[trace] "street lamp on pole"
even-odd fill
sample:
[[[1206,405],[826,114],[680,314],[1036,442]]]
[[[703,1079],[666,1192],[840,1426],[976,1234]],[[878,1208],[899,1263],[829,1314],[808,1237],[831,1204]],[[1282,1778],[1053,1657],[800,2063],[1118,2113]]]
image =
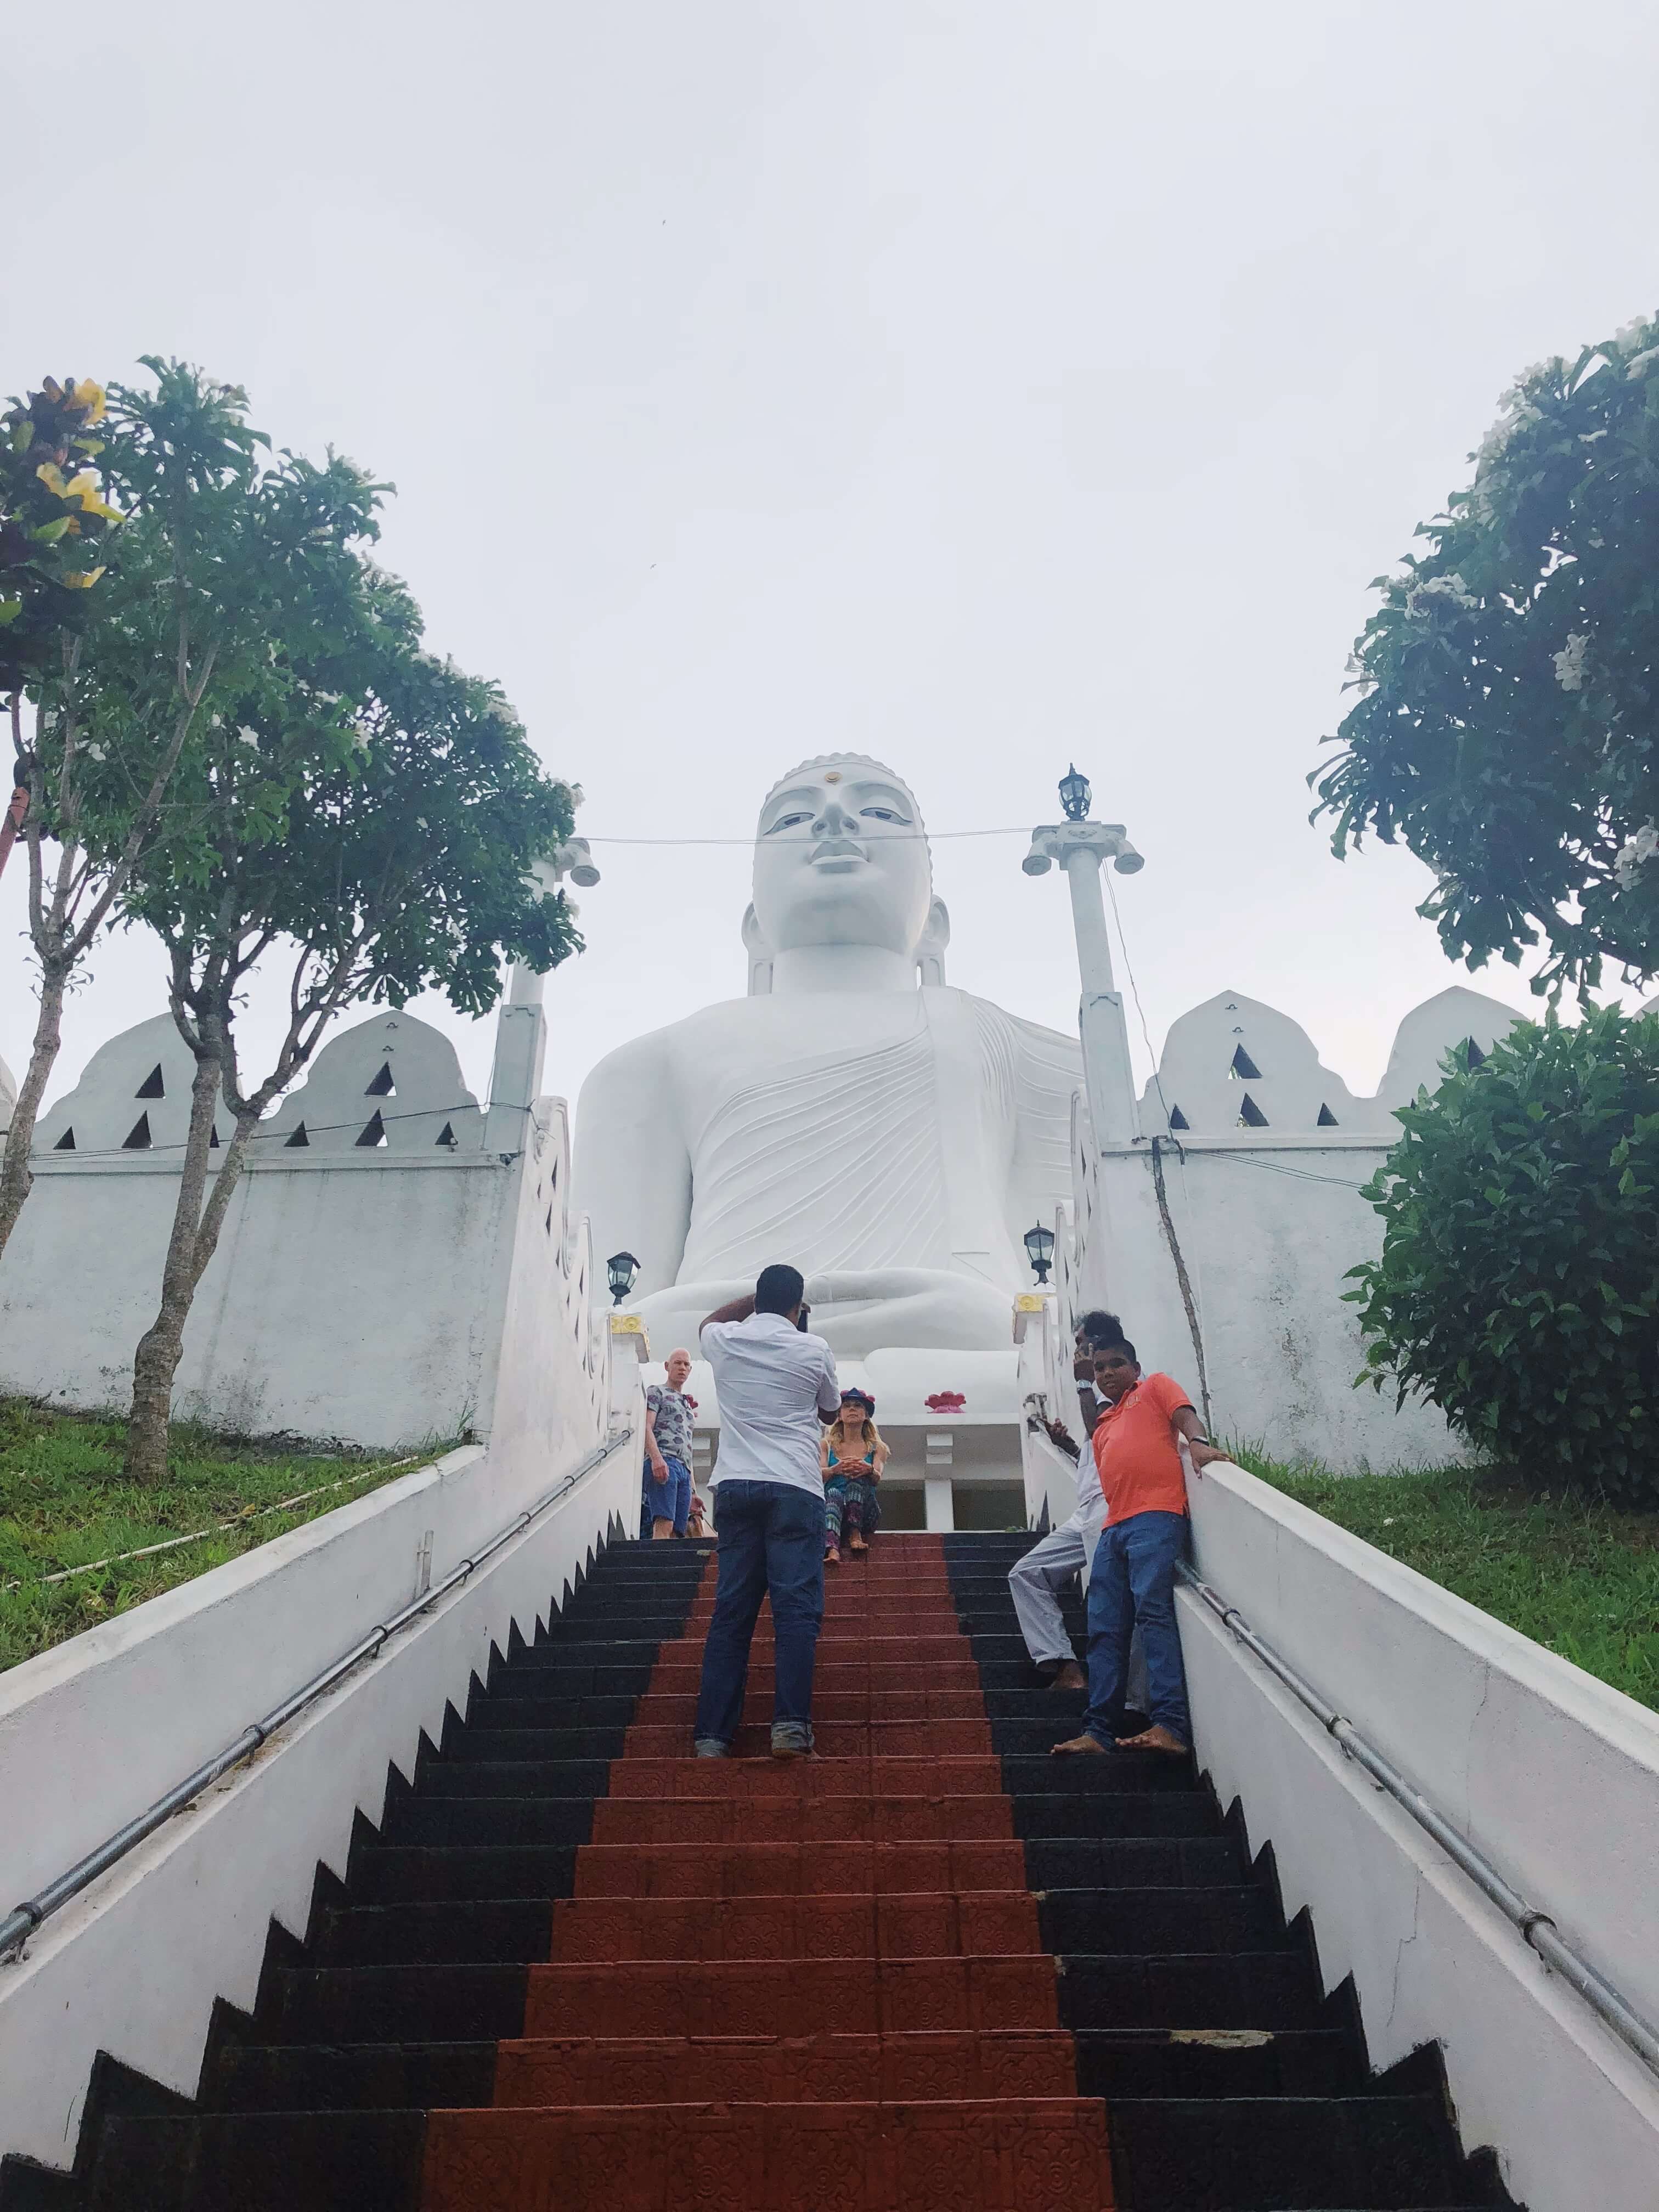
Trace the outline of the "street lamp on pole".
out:
[[[1091,1118],[1097,1143],[1129,1142],[1139,1134],[1121,998],[1115,991],[1100,871],[1108,860],[1118,872],[1133,875],[1146,865],[1121,824],[1101,823],[1086,817],[1091,795],[1089,781],[1073,764],[1059,787],[1064,821],[1036,828],[1022,867],[1029,876],[1041,876],[1058,863],[1068,878],[1082,990],[1080,1025]]]

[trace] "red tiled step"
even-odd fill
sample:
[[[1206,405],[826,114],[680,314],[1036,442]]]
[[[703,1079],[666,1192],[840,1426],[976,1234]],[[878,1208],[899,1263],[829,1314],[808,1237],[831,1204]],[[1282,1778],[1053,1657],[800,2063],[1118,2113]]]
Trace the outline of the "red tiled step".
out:
[[[866,1796],[823,1796],[805,1800],[748,1796],[739,1798],[602,1799],[595,1802],[592,1844],[596,1846],[758,1843],[830,1844],[858,1842],[893,1843],[939,1839],[992,1840],[1013,1837],[1012,1803],[1003,1796],[873,1797]]]
[[[787,1963],[801,1960],[888,1959],[944,1960],[993,1958],[1036,1953],[1041,1948],[1036,1899],[1022,1889],[946,1893],[903,1892],[890,1894],[743,1895],[697,1899],[678,1896],[574,1898],[553,1903],[550,1958],[555,1961],[755,1960]]]
[[[1114,2203],[1103,2108],[1095,2100],[1057,2099],[904,2104],[682,2105],[645,2113],[634,2110],[433,2112],[428,2124],[423,2212],[678,2212],[690,2205],[725,2212],[1092,2212]]]
[[[864,1655],[848,1655],[837,1649],[830,1656],[823,1656],[822,1645],[814,1674],[814,1697],[854,1689],[877,1692],[902,1692],[921,1686],[934,1690],[980,1693],[980,1675],[972,1656],[933,1661],[925,1668],[908,1659],[872,1659]],[[652,1674],[649,1695],[673,1694],[696,1698],[701,1685],[701,1661],[659,1661]],[[747,1677],[748,1690],[770,1695],[775,1685],[775,1668],[770,1661],[751,1662]]]
[[[1076,2092],[1073,2038],[1062,2032],[995,2032],[981,2036],[957,2031],[894,2035],[719,2038],[568,2038],[502,2042],[498,2048],[494,2097],[495,2106],[635,2106],[720,2099],[735,2103],[884,2101],[890,2103],[942,2098],[1072,2098]]]
[[[968,1640],[958,1630],[947,1633],[898,1632],[879,1633],[838,1622],[827,1622],[818,1639],[817,1653],[819,1662],[856,1662],[861,1655],[872,1663],[908,1665],[913,1674],[930,1668],[935,1661],[956,1661],[971,1651]],[[700,1634],[664,1640],[659,1646],[659,1663],[701,1665],[704,1638]],[[751,1645],[751,1662],[772,1665],[775,1645],[769,1620],[765,1619],[757,1626]]]
[[[610,1801],[690,1797],[720,1800],[760,1797],[802,1802],[857,1793],[877,1797],[909,1797],[929,1795],[1002,1796],[1000,1763],[992,1755],[934,1757],[878,1755],[780,1763],[762,1756],[736,1759],[699,1759],[692,1756],[647,1757],[637,1753],[612,1764],[608,1786]]]
[[[563,1962],[529,1967],[524,2033],[527,2039],[573,2035],[773,2036],[794,2033],[808,2019],[819,2033],[896,2034],[919,2031],[1058,2030],[1056,1969],[1052,1957],[1036,1955],[978,1958],[843,1957],[761,1960]]]
[[[883,1723],[827,1723],[820,1728],[814,1720],[816,1748],[824,1759],[882,1757],[935,1758],[991,1753],[992,1743],[988,1721],[970,1719]],[[687,1747],[690,1724],[658,1726],[636,1723],[629,1728],[623,1740],[623,1759],[671,1759]],[[758,1724],[740,1735],[736,1747],[740,1756],[756,1756],[765,1751],[770,1728]]]
[[[1024,1891],[1025,1876],[1024,1846],[1016,1841],[838,1842],[771,1843],[745,1839],[735,1844],[711,1844],[678,1838],[665,1845],[609,1847],[592,1843],[577,1853],[574,1898],[665,1898],[708,1899],[724,1897],[851,1896],[918,1892]]]
[[[833,1723],[888,1723],[900,1721],[984,1719],[983,1698],[979,1689],[933,1688],[914,1680],[908,1687],[891,1690],[861,1687],[833,1688],[815,1680],[811,1708],[814,1727]],[[653,1690],[639,1697],[634,1724],[690,1728],[696,1717],[697,1695]],[[750,1680],[745,1688],[744,1720],[752,1723],[771,1720],[773,1688]]]
[[[919,1633],[956,1639],[959,1654],[967,1649],[953,1605],[896,1591],[890,1600],[853,1607],[826,1605],[820,1632],[821,1639],[853,1636],[890,1638]],[[714,1611],[713,1604],[694,1606],[681,1634],[697,1638],[707,1632]],[[763,1611],[757,1622],[756,1637],[771,1637],[774,1625],[770,1611]]]

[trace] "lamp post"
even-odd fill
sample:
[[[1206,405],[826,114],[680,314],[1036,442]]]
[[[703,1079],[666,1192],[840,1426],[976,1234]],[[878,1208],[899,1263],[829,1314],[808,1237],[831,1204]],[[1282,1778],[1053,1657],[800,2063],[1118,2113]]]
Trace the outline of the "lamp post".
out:
[[[1080,1024],[1091,1119],[1097,1143],[1130,1142],[1139,1134],[1121,998],[1115,990],[1100,874],[1102,865],[1109,860],[1118,872],[1133,875],[1145,865],[1122,824],[1100,823],[1086,817],[1092,794],[1088,780],[1073,764],[1059,787],[1064,821],[1036,828],[1022,867],[1029,876],[1041,876],[1057,862],[1068,878],[1082,990]]]
[[[640,1262],[631,1252],[623,1251],[611,1256],[606,1262],[608,1285],[613,1298],[613,1305],[619,1305],[631,1290],[639,1273]]]
[[[1024,1233],[1023,1243],[1036,1282],[1040,1285],[1047,1285],[1055,1241],[1054,1233],[1039,1223]]]

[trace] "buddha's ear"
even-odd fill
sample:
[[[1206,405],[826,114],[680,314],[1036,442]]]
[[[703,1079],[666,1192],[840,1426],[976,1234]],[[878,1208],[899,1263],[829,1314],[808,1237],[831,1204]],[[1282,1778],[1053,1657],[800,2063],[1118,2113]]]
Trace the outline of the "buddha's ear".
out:
[[[916,954],[921,983],[925,986],[942,986],[945,982],[944,955],[950,940],[950,923],[948,911],[943,901],[936,898],[932,902]]]
[[[766,995],[771,994],[773,976],[773,952],[761,929],[754,906],[751,902],[746,909],[742,924],[742,936],[748,958],[748,995]]]

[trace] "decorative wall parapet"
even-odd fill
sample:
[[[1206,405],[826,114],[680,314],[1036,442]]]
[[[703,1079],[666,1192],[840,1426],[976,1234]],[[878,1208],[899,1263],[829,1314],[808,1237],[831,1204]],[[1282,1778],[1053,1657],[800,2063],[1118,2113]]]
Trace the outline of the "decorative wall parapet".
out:
[[[1179,1018],[1170,1029],[1157,1073],[1140,1095],[1141,1127],[1148,1133],[1202,1136],[1243,1131],[1321,1144],[1339,1133],[1370,1135],[1388,1145],[1398,1133],[1393,1109],[1442,1080],[1441,1060],[1455,1048],[1483,1057],[1518,1018],[1513,1009],[1484,994],[1455,985],[1410,1012],[1399,1025],[1383,1080],[1373,1097],[1354,1095],[1341,1077],[1324,1066],[1305,1030],[1279,1011],[1237,992],[1224,992]]]
[[[502,1007],[489,1116],[465,1086],[449,1038],[405,1011],[380,1010],[329,1041],[300,1087],[260,1130],[187,1325],[174,1407],[220,1427],[254,1434],[281,1431],[374,1445],[491,1431],[506,1346],[514,1372],[550,1371],[558,1335],[573,1352],[592,1414],[609,1412],[611,1340],[593,1297],[594,1263],[586,1217],[571,1214],[569,1114],[565,1101],[537,1094],[546,1031],[540,1005]],[[130,1391],[133,1350],[155,1312],[183,1153],[194,1060],[166,1014],[112,1038],[42,1126],[34,1189],[0,1267],[0,1387],[88,1410],[122,1404]],[[142,1115],[143,1143],[127,1143]]]

